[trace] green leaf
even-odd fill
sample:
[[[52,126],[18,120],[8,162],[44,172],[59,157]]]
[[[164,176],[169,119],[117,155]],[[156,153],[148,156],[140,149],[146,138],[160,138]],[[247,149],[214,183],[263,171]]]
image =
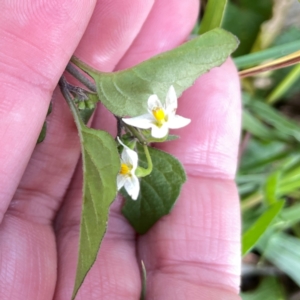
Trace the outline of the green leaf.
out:
[[[264,277],[258,288],[253,291],[245,292],[241,293],[242,300],[283,300],[287,299],[285,294],[284,293],[284,288],[282,284],[281,280],[275,277]]]
[[[83,160],[84,180],[83,195],[83,205],[80,230],[79,254],[73,298],[74,298],[85,277],[92,266],[95,262],[100,245],[106,231],[109,208],[116,196],[117,191],[116,178],[120,168],[120,160],[115,141],[107,132],[96,130],[82,126],[78,129],[81,131],[82,154]]]
[[[286,117],[280,113],[275,109],[269,105],[257,99],[252,99],[248,106],[251,110],[265,122],[275,127],[279,132],[280,136],[293,137],[295,140],[300,141],[300,126],[294,121]]]
[[[149,151],[153,165],[153,169],[150,175],[141,178],[141,189],[138,199],[135,201],[130,198],[123,189],[122,192],[126,199],[126,202],[122,210],[122,212],[138,233],[143,234],[147,232],[161,217],[169,213],[178,197],[183,183],[186,181],[186,176],[183,168],[179,161],[169,154],[154,148],[149,147]],[[142,146],[138,145],[137,146],[139,158],[139,165],[143,167],[147,167],[147,161]]]
[[[292,192],[295,191],[299,190],[300,173],[298,173],[297,176],[296,176],[289,178],[283,182],[281,182],[279,187],[278,190],[278,194],[281,196],[287,195]]]
[[[100,245],[106,231],[109,208],[116,196],[117,190],[116,178],[120,168],[120,160],[115,141],[107,132],[89,128],[84,125],[79,112],[66,88],[65,81],[61,78],[60,85],[62,92],[68,103],[74,118],[79,133],[82,149],[83,171],[83,199],[80,229],[78,261],[75,282],[72,299],[74,299],[87,274],[95,262]]]
[[[286,117],[275,109],[269,105],[263,102],[261,98],[257,97],[251,97],[249,94],[243,93],[243,102],[245,107],[243,117],[243,128],[247,130],[257,137],[263,138],[267,140],[272,140],[276,139],[280,141],[289,142],[294,141],[300,141],[300,128],[299,124],[292,120]]]
[[[260,138],[268,140],[274,138],[274,135],[271,129],[269,128],[259,120],[252,115],[249,111],[245,110],[243,110],[242,121],[242,125],[243,129],[249,132],[253,135]]]
[[[244,183],[238,184],[238,191],[241,198],[243,198],[245,196],[250,194],[250,193],[255,191],[256,189],[257,191],[257,184],[252,182],[248,183]]]
[[[281,232],[273,232],[267,237],[261,240],[258,245],[258,249],[262,252],[265,258],[269,261],[287,274],[300,286],[300,242],[299,238],[296,238]]]
[[[285,201],[278,201],[278,202],[272,205],[268,210],[264,212],[252,226],[252,227],[245,232],[242,237],[242,255],[244,255],[252,249],[255,245],[259,239],[268,228],[272,222],[282,209],[284,205]]]
[[[114,114],[118,116],[136,116],[141,115],[147,112],[147,101],[150,95],[156,94],[163,102],[169,88],[172,84],[176,91],[178,98],[184,90],[191,86],[198,77],[211,69],[224,63],[227,58],[236,48],[238,44],[238,40],[232,34],[221,29],[215,29],[200,36],[182,45],[175,49],[156,56],[129,69],[112,73],[104,73],[93,69],[75,57],[72,58],[72,62],[90,75],[95,80],[100,101]]]
[[[270,18],[272,13],[273,1],[271,0],[239,0],[236,4],[230,1],[227,6],[222,27],[236,35],[240,40],[241,44],[237,50],[234,54],[235,57],[242,55],[248,54],[251,50],[255,42],[260,29],[262,23]]]
[[[292,192],[299,190],[300,170],[299,161],[300,163],[300,158],[297,150],[296,149],[297,153],[296,155],[290,155],[286,162],[281,168],[282,172],[282,176],[278,190],[278,194],[281,196],[287,195]]]
[[[266,183],[264,187],[264,194],[267,204],[271,205],[277,202],[279,198],[278,195],[278,189],[280,184],[281,174],[280,170],[269,175],[266,181]]]
[[[47,127],[47,123],[45,122],[44,122],[40,133],[38,138],[37,143],[39,143],[43,142],[46,136]]]
[[[290,156],[290,151],[287,150],[285,144],[281,142],[274,140],[266,142],[258,139],[252,138],[249,142],[246,149],[243,154],[243,158],[240,165],[239,173],[241,173],[249,175],[249,171],[256,174],[256,173],[264,171],[266,168],[272,164],[285,159]]]
[[[218,27],[221,27],[225,10],[227,4],[227,0],[209,0],[206,6],[204,15],[200,27],[199,34],[202,34],[210,30],[212,30]]]
[[[289,207],[283,209],[281,213],[281,218],[284,222],[281,225],[282,228],[285,229],[289,228],[299,222],[300,222],[300,202]]]
[[[78,110],[81,118],[83,120],[84,124],[87,124],[93,113],[95,109],[96,105],[96,104],[99,100],[98,101],[98,96],[95,94],[90,93],[86,96],[88,96],[88,100],[80,102],[84,104],[84,105],[83,109],[80,109]]]

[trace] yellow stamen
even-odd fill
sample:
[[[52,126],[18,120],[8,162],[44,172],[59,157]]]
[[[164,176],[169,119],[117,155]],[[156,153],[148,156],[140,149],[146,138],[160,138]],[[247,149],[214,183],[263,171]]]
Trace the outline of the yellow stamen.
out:
[[[120,174],[125,175],[131,174],[130,173],[130,172],[132,168],[129,168],[131,167],[123,163],[121,163],[121,167]]]
[[[165,120],[165,114],[163,109],[161,108],[157,108],[153,110],[152,111],[153,115],[155,118],[159,123],[163,123]]]

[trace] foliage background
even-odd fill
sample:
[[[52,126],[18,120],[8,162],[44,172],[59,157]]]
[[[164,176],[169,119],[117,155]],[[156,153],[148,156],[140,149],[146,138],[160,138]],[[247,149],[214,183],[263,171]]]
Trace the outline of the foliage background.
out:
[[[240,150],[240,164],[236,180],[238,185],[241,201],[241,210],[243,222],[243,245],[242,290],[241,295],[244,300],[267,300],[286,299],[295,300],[300,299],[300,153],[300,64],[270,72],[265,72],[253,77],[242,79],[243,95],[243,129]],[[222,27],[238,36],[241,42],[240,46],[233,56],[237,66],[240,70],[280,57],[300,49],[300,3],[296,0],[229,0],[223,18]],[[208,1],[202,1],[202,16],[206,11]],[[195,28],[193,33],[198,33],[201,22]],[[214,10],[220,9],[221,5],[215,5]],[[214,1],[220,4],[225,1]],[[257,54],[254,60],[253,52]]]
[[[239,155],[239,167],[236,179],[241,200],[242,228],[242,253],[243,257],[241,299],[269,300],[283,299],[300,300],[300,143],[300,63],[292,66],[262,73],[241,79],[242,87],[243,113],[242,132]],[[134,102],[139,86],[148,85],[149,90],[141,89],[140,95],[156,94],[161,98],[162,94],[171,83],[181,92],[203,73],[224,61],[237,46],[236,38],[217,27],[221,27],[237,36],[241,44],[232,55],[237,67],[244,74],[247,69],[281,58],[298,51],[293,57],[300,62],[300,3],[296,0],[209,0],[200,2],[202,6],[200,18],[194,29],[194,34],[208,33],[195,39],[168,53],[163,54],[133,68],[135,70],[111,74],[95,71],[76,58],[71,61],[90,75],[96,82],[95,90],[109,110],[119,116],[123,114],[140,115],[145,109]],[[73,299],[95,259],[106,227],[106,222],[97,225],[104,229],[100,237],[96,231],[91,235],[94,242],[88,249],[85,241],[94,228],[97,219],[106,220],[101,214],[107,215],[109,205],[115,196],[116,186],[110,186],[110,196],[95,210],[93,206],[93,195],[101,194],[101,191],[91,193],[88,182],[112,182],[119,170],[119,157],[116,149],[111,161],[115,170],[105,178],[99,178],[99,172],[107,163],[96,157],[100,147],[106,150],[113,147],[114,141],[103,133],[87,128],[81,119],[70,95],[66,97],[74,114],[83,147],[83,159],[85,172],[83,217],[80,239],[80,251],[75,288],[73,294]],[[148,219],[159,205],[153,201],[153,194],[147,193],[162,181],[156,182],[149,177],[141,185],[142,189],[138,200],[124,207],[123,212],[137,231],[144,234],[160,216],[168,213],[175,201],[179,192],[175,189],[176,194],[166,206],[167,211],[157,214],[157,218]],[[127,83],[129,78],[134,78],[133,74],[153,74],[147,70],[160,69],[163,80],[156,79],[156,85],[145,77],[137,76],[133,90]],[[126,97],[120,97],[120,102],[127,105],[116,105],[109,99],[116,99],[115,93],[120,91],[110,87],[111,83],[116,77],[125,95],[134,95],[133,99]],[[170,174],[176,167],[180,178],[167,181],[163,184],[179,185],[185,181],[184,173],[176,163],[169,160]],[[159,166],[163,163],[156,163],[154,157],[166,163],[168,159],[152,149],[153,166]],[[142,205],[135,207],[142,196],[145,201],[150,196],[153,207]],[[221,58],[216,59],[211,49],[218,51],[217,44],[222,44]],[[181,71],[189,66],[189,76],[185,76],[183,85]],[[207,64],[207,46],[213,63]],[[197,55],[181,49],[198,50]],[[166,196],[162,194],[155,201],[161,202]],[[179,54],[182,65],[174,62]],[[93,165],[93,161],[99,161],[99,166]],[[146,193],[148,184],[153,188]],[[142,151],[139,155],[143,163]],[[158,175],[163,172],[157,168]],[[95,140],[99,144],[95,149]],[[93,104],[93,98],[88,99]],[[163,57],[164,64],[160,64]],[[142,299],[145,293],[143,288]],[[165,74],[171,74],[170,78]]]

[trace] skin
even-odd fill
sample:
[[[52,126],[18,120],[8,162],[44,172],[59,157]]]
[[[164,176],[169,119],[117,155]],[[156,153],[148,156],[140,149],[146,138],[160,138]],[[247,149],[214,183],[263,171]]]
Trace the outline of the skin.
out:
[[[176,0],[115,0],[57,1],[3,0],[0,4],[0,77],[1,87],[0,110],[0,222],[0,293],[3,300],[70,299],[74,283],[78,246],[82,183],[79,140],[71,114],[56,85],[73,53],[94,67],[104,71],[127,68],[161,52],[171,49],[180,44],[187,38],[197,17],[199,0],[184,1]],[[180,197],[171,214],[163,218],[144,236],[137,236],[120,213],[121,199],[117,198],[111,208],[107,233],[105,237],[97,260],[81,288],[76,299],[139,299],[141,286],[140,269],[140,260],[144,260],[148,274],[147,299],[163,300],[202,299],[239,299],[240,253],[240,223],[238,194],[233,180],[236,171],[240,124],[240,92],[237,71],[229,59],[222,67],[216,68],[203,76],[180,98],[178,114],[192,119],[191,125],[174,132],[182,137],[178,140],[159,146],[176,156],[184,164],[188,178]],[[115,135],[115,121],[102,106],[98,108],[93,121],[93,127],[107,130]],[[44,142],[36,146],[36,142],[53,93],[53,111],[48,120],[47,136]]]

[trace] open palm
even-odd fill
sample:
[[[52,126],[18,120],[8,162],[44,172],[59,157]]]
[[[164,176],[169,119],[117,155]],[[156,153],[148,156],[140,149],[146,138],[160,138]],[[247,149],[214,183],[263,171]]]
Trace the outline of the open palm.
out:
[[[61,300],[70,299],[74,282],[77,259],[82,183],[79,140],[71,114],[56,85],[73,52],[83,60],[102,71],[127,68],[156,54],[173,48],[185,40],[192,28],[198,13],[198,0],[187,1],[173,0],[99,0],[73,1],[39,0],[3,0],[0,4],[0,44],[1,86],[0,111],[0,221],[0,294],[2,300]],[[180,98],[178,113],[193,120],[189,126],[178,131],[181,139],[163,144],[163,149],[178,157],[184,165],[188,176],[188,181],[184,186],[180,197],[171,214],[163,218],[144,236],[138,236],[120,213],[121,199],[117,198],[111,208],[108,229],[96,262],[78,293],[77,299],[139,300],[141,288],[140,261],[144,260],[147,271],[147,299],[167,300],[184,299],[239,299],[238,294],[240,255],[238,194],[233,180],[237,162],[237,150],[240,127],[240,101],[238,77],[234,66],[230,60],[220,67],[203,76]],[[115,135],[115,119],[101,106],[94,116],[93,127],[104,129]],[[35,145],[53,93],[53,111],[48,120],[48,129],[45,141],[41,144]]]

